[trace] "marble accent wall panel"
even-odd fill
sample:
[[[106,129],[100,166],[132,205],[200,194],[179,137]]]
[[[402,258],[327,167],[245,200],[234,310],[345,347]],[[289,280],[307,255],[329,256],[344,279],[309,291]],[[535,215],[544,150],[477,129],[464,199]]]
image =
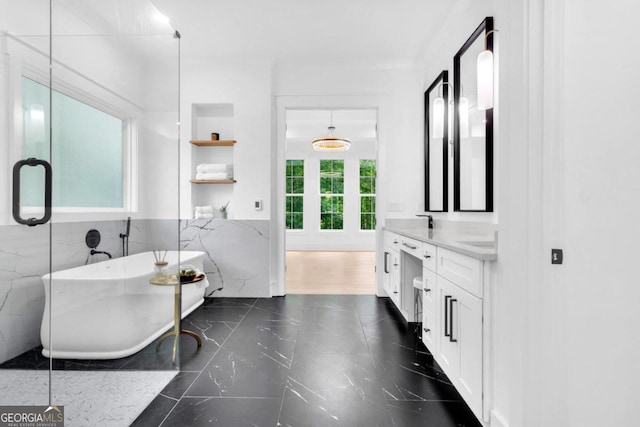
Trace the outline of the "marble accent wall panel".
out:
[[[269,220],[253,220],[192,219],[180,221],[180,250],[190,250],[203,251],[207,254],[203,263],[210,285],[206,292],[207,297],[270,297],[269,275],[270,243]],[[150,238],[150,249],[164,249],[168,242],[172,242],[174,234],[178,232],[175,221],[152,220],[145,223],[145,232]]]

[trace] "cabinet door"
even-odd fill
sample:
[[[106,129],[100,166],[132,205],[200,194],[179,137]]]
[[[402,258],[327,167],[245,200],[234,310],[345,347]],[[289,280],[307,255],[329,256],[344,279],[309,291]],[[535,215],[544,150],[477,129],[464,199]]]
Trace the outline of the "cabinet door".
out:
[[[423,295],[423,304],[425,311],[431,311],[432,313],[436,313],[437,298],[436,291],[436,274],[431,271],[427,269],[423,269],[423,289],[422,287]]]
[[[386,293],[389,298],[391,295],[391,282],[390,278],[391,274],[391,255],[388,249],[385,246],[385,250],[383,254],[383,287]]]
[[[452,305],[451,299],[454,299],[452,292],[453,285],[437,275],[437,289],[437,309],[439,326],[437,338],[437,346],[438,350],[437,361],[451,380],[455,382],[455,378],[458,374],[459,362],[459,348],[458,343],[455,339],[451,337],[451,313],[450,309]]]
[[[400,278],[400,255],[398,251],[391,251],[390,254],[391,263],[390,268],[391,268],[390,281],[391,298],[400,310],[401,295]]]
[[[436,337],[438,333],[438,329],[436,326],[436,315],[431,311],[423,309],[422,316],[422,340],[425,345],[431,353],[432,355],[436,355],[437,351],[436,344]]]
[[[440,337],[440,354],[444,362],[443,368],[473,412],[477,414],[482,414],[482,300],[438,276],[438,285],[442,314],[440,318],[443,322]]]

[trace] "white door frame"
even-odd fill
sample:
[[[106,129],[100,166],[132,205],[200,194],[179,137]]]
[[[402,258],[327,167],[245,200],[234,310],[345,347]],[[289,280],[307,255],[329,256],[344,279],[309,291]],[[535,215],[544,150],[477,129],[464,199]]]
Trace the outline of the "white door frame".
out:
[[[378,173],[377,184],[382,182],[381,175],[385,170],[385,136],[384,119],[388,104],[387,97],[383,95],[365,95],[297,96],[275,95],[275,121],[276,133],[273,146],[275,153],[272,162],[272,180],[273,200],[271,214],[271,296],[282,296],[286,294],[285,286],[286,278],[285,272],[286,254],[285,195],[286,137],[286,109],[374,109],[378,110],[378,131],[376,160]],[[384,223],[384,212],[380,206],[386,206],[386,191],[380,185],[376,185],[376,216],[378,224],[376,232],[377,247],[380,240],[380,225]],[[377,286],[379,295],[385,295],[379,280]]]

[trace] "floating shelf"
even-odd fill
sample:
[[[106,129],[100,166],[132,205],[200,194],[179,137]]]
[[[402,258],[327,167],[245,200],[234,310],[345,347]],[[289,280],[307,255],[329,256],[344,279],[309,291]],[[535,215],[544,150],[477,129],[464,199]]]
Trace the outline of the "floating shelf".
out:
[[[196,184],[233,184],[237,182],[236,180],[190,180],[191,183]]]
[[[194,145],[199,146],[232,146],[236,144],[236,140],[190,140],[189,142]]]

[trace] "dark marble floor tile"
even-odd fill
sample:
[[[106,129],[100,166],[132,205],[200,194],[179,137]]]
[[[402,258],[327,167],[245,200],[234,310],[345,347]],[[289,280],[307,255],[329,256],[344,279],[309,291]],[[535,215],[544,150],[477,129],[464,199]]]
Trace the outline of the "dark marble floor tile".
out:
[[[291,382],[291,387],[287,386],[278,423],[279,426],[314,427],[338,426],[345,427],[388,427],[393,425],[390,413],[386,405],[374,402],[359,394],[340,395],[336,398],[319,395],[301,385]]]
[[[282,397],[271,399],[233,398],[183,398],[162,425],[162,427],[185,427],[213,426],[232,427],[239,426],[272,427],[277,426],[278,415],[281,405]]]
[[[209,305],[203,306],[191,313],[188,317],[193,322],[201,321],[218,322],[228,322],[237,323],[241,321],[252,307],[249,305]]]
[[[368,351],[368,347],[364,334],[348,333],[342,333],[338,330],[331,332],[307,332],[299,334],[295,352],[296,356],[306,354],[335,353],[363,353]]]
[[[341,400],[358,398],[370,401],[384,407],[385,398],[373,363],[368,353],[321,353],[319,354],[306,354],[295,357],[287,385],[294,392],[302,389],[312,393],[322,399],[333,399]]]
[[[298,327],[287,323],[267,321],[262,321],[258,323],[243,323],[234,333],[224,345],[223,349],[241,354],[247,354],[260,355],[269,358],[278,363],[290,368],[296,346],[298,334]]]
[[[360,296],[356,295],[304,295],[303,298],[305,307],[310,307],[323,308],[335,310],[345,310],[354,311],[357,304],[357,301]]]
[[[376,350],[374,346],[369,345],[372,349],[371,356],[382,385],[387,400],[461,400],[459,394],[430,354],[417,352],[409,348],[397,348],[392,352],[383,352]]]
[[[416,333],[416,324],[399,321],[389,318],[381,318],[362,326],[367,339],[382,339],[390,345],[413,346],[417,343],[422,344]]]
[[[198,334],[202,340],[202,349],[208,351],[216,351],[229,336],[238,325],[238,322],[216,321],[208,319],[205,316],[191,315],[183,320],[181,327],[184,329],[192,331]]]
[[[358,315],[355,310],[329,309],[322,307],[309,306],[311,307],[305,307],[302,313],[301,324],[301,332],[332,333],[351,333],[362,334],[362,327]]]
[[[395,426],[400,427],[428,426],[431,427],[482,427],[464,402],[432,402],[410,401],[396,401],[387,403]]]
[[[131,425],[131,427],[155,427],[159,426],[165,418],[171,411],[178,402],[175,400],[159,394]]]
[[[405,321],[403,317],[389,298],[379,298],[375,296],[365,296],[362,300],[358,300],[356,307],[362,325],[365,326],[378,322],[381,320],[389,320],[404,323]]]
[[[304,305],[305,297],[304,295],[287,295],[287,296],[268,298],[262,298],[257,300],[253,306],[254,309],[258,309],[278,313],[286,317],[296,317],[295,314],[300,313]]]
[[[231,350],[226,350],[223,346],[204,369],[202,373],[187,391],[185,396],[198,397],[204,396],[217,397],[276,397],[281,398],[283,393],[285,384],[290,370],[287,364],[262,352],[258,353],[252,352],[242,353]]]
[[[245,317],[242,323],[243,325],[250,324],[254,324],[264,322],[269,322],[275,324],[279,323],[283,325],[299,326],[300,322],[302,310],[291,310],[287,311],[273,310],[263,307],[252,307],[252,308]]]
[[[49,359],[42,355],[42,346],[38,346],[0,364],[0,369],[15,369],[38,370],[49,370]]]
[[[250,307],[256,302],[256,298],[212,298],[206,298],[202,306],[204,308],[215,306],[222,307]]]
[[[161,395],[163,395],[171,398],[178,399],[182,397],[186,391],[193,383],[197,377],[201,372],[190,372],[182,371],[177,374],[165,388],[161,391]]]

